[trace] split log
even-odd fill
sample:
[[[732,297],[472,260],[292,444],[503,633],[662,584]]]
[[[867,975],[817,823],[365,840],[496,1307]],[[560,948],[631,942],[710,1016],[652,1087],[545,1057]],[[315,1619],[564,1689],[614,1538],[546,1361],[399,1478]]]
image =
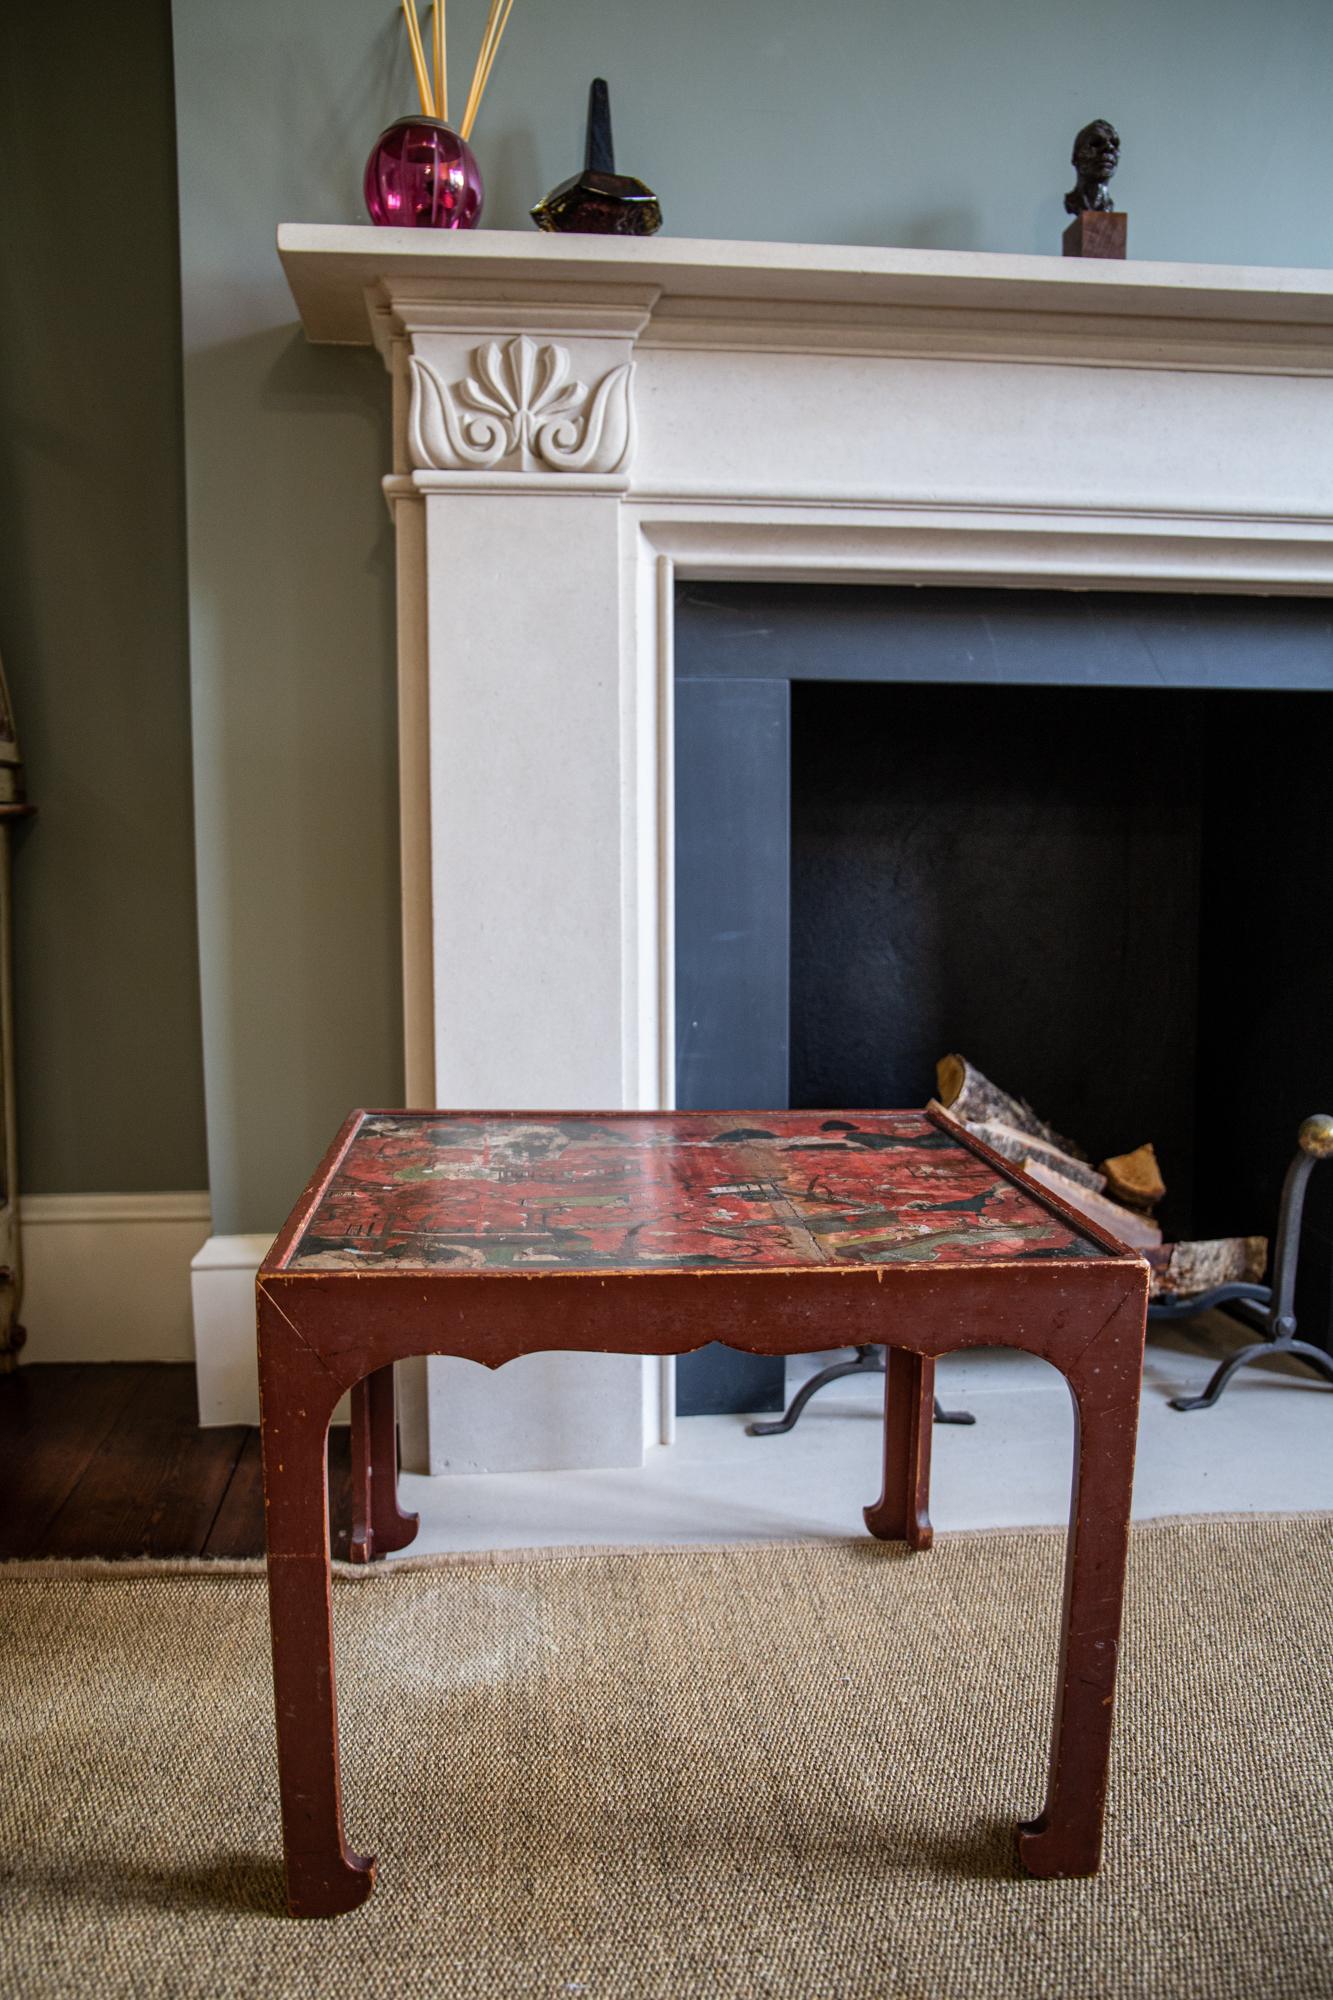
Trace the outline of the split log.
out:
[[[1102,1171],[1112,1198],[1132,1208],[1149,1211],[1166,1195],[1166,1189],[1152,1144],[1148,1143],[1127,1154],[1106,1159],[1102,1163]]]
[[[1032,1135],[1000,1121],[961,1121],[969,1131],[1003,1157],[1021,1166],[1028,1157],[1035,1157],[1060,1174],[1095,1193],[1104,1192],[1107,1183],[1105,1174]]]
[[[995,1085],[959,1054],[949,1054],[937,1063],[937,1085],[939,1101],[955,1117],[965,1124],[997,1122],[1027,1133],[1057,1151],[1085,1163],[1088,1157],[1083,1149],[1063,1137],[1041,1119],[1024,1100],[1012,1096]]]
[[[1030,1155],[1023,1163],[1023,1170],[1041,1185],[1132,1248],[1144,1250],[1162,1245],[1162,1233],[1158,1225],[1146,1216],[1121,1206],[1057,1173]]]
[[[1146,1252],[1153,1270],[1152,1297],[1182,1298],[1194,1296],[1221,1285],[1236,1282],[1261,1283],[1268,1260],[1268,1240],[1263,1237],[1242,1237],[1171,1244]]]

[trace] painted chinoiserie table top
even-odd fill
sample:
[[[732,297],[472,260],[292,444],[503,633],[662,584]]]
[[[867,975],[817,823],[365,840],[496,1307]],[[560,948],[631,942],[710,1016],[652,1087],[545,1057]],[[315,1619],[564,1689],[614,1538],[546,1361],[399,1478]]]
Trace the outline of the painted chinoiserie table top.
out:
[[[281,1242],[266,1268],[305,1273],[398,1268],[432,1272],[763,1271],[894,1264],[952,1265],[1104,1256],[1110,1248],[933,1110],[921,1112],[604,1114],[363,1113],[351,1124],[311,1190],[300,1225]]]

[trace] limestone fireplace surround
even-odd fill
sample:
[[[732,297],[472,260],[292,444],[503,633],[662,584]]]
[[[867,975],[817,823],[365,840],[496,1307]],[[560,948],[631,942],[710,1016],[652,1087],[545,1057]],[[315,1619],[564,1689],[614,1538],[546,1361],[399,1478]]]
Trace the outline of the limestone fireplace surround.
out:
[[[672,604],[677,577],[1328,594],[1333,582],[1333,273],[975,254],[293,225],[280,229],[279,251],[309,339],[379,348],[393,383],[393,462],[384,483],[397,534],[403,933],[408,1102],[457,1107],[669,1107],[673,1101]],[[403,1390],[407,1457],[436,1471],[631,1464],[670,1430],[671,1389],[657,1361],[534,1355],[492,1377],[466,1363],[440,1362]]]

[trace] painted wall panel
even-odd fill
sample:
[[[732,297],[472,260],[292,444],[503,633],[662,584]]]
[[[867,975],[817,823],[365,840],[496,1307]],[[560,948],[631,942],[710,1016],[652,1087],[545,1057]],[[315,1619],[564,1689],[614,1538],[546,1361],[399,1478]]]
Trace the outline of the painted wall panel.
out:
[[[54,1195],[200,1188],[206,1177],[193,857],[175,170],[169,6],[162,0],[109,7],[71,0],[56,11],[22,4],[0,9],[0,614],[0,638],[37,818],[18,829],[15,868],[17,1083],[23,1187]],[[83,144],[71,150],[60,135],[64,109],[86,123]]]

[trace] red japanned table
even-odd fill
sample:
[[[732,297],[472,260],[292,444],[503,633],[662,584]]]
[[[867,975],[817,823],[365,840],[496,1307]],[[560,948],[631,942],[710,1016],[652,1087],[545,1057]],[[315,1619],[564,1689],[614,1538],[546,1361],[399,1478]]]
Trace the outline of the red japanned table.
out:
[[[280,1786],[289,1907],[297,1915],[331,1915],[356,1907],[372,1893],[375,1864],[348,1851],[342,1828],[332,1648],[326,1452],[329,1420],[342,1393],[353,1392],[354,1553],[361,1561],[408,1544],[417,1522],[398,1510],[392,1363],[422,1353],[467,1357],[491,1367],[540,1349],[679,1355],[716,1338],[753,1353],[788,1354],[870,1342],[888,1347],[883,1495],[864,1514],[871,1533],[924,1549],[932,1539],[927,1510],[935,1356],[968,1345],[1015,1346],[1049,1359],[1069,1380],[1077,1438],[1055,1717],[1046,1808],[1019,1830],[1019,1856],[1035,1876],[1089,1875],[1099,1865],[1149,1279],[1146,1263],[1005,1164],[933,1105],[926,1113],[576,1114],[353,1113],[263,1264],[258,1281],[259,1363]]]

